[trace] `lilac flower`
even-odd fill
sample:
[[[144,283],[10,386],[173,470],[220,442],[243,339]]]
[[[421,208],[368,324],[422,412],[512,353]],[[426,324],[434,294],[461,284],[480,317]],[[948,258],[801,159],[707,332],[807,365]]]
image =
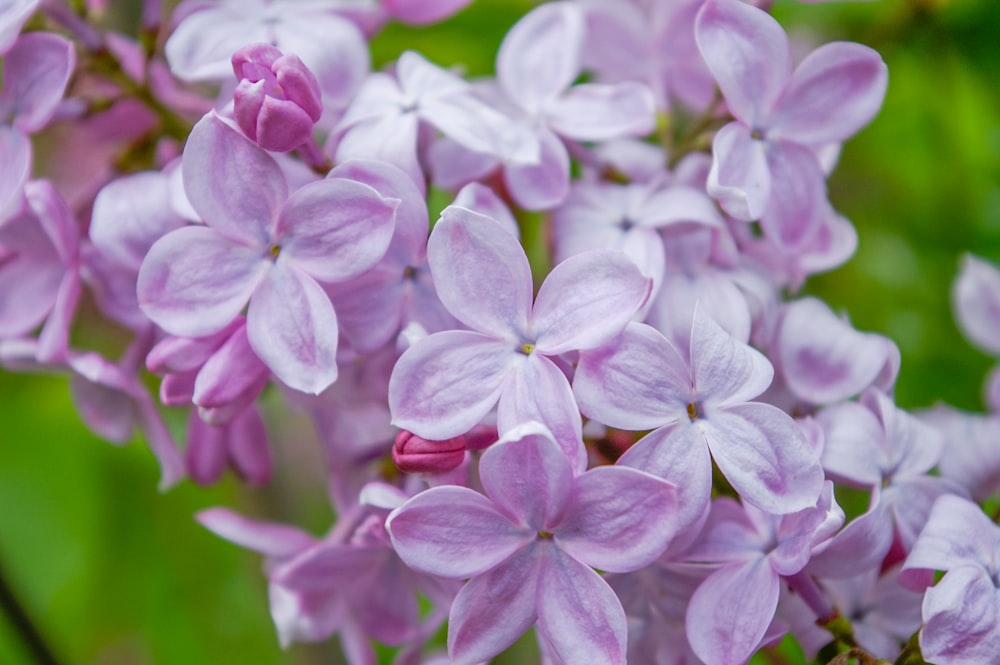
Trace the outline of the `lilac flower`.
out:
[[[264,422],[258,410],[252,406],[245,409],[229,423],[218,426],[208,424],[194,412],[189,416],[185,460],[188,474],[193,481],[201,485],[210,485],[218,481],[227,465],[231,466],[242,479],[253,485],[267,484],[271,474],[271,459]]]
[[[28,136],[42,128],[49,122],[62,98],[75,65],[75,53],[72,43],[60,36],[52,33],[35,32],[20,36],[3,58],[2,87],[0,94],[0,223],[17,211],[21,204],[21,194],[31,170],[32,152]]]
[[[651,92],[641,83],[627,82],[613,85],[593,84],[571,85],[581,72],[585,32],[584,15],[579,7],[567,2],[551,2],[536,8],[523,17],[504,38],[496,59],[497,84],[483,95],[531,131],[540,150],[539,158],[531,161],[507,159],[500,163],[488,157],[464,154],[445,144],[431,159],[436,183],[449,188],[485,176],[502,165],[504,185],[519,205],[527,209],[539,210],[552,208],[564,200],[569,190],[569,155],[562,139],[573,141],[602,141],[625,136],[641,136],[652,131],[655,123],[655,103]]]
[[[239,83],[234,93],[234,116],[239,126],[248,137],[267,150],[286,152],[296,148],[311,139],[313,127],[322,115],[321,93],[315,76],[297,56],[284,54],[276,48],[267,44],[257,44],[238,50],[232,57],[233,68]]]
[[[726,100],[729,110],[737,120],[718,131],[713,143],[714,160],[708,190],[730,215],[745,221],[760,219],[766,235],[779,245],[791,248],[805,247],[820,227],[827,211],[824,175],[814,150],[822,145],[841,142],[867,124],[880,108],[887,84],[887,70],[877,52],[861,45],[843,42],[830,43],[814,51],[792,73],[787,36],[778,23],[765,12],[735,0],[708,0],[699,14],[696,26],[696,41]]]
[[[922,609],[923,628],[920,634],[920,647],[924,658],[939,665],[976,665],[993,661],[1000,650],[1000,560],[1000,529],[974,504],[958,496],[944,495],[935,502],[926,526],[918,538],[900,573],[900,582],[913,590],[921,590],[933,582],[932,571],[945,571],[944,577],[925,593]]]
[[[393,414],[393,424],[431,440],[445,440],[468,431],[498,403],[498,425],[501,433],[528,419],[542,420],[553,432],[576,468],[586,468],[586,455],[581,442],[581,421],[568,380],[555,360],[562,353],[601,345],[619,332],[647,298],[651,284],[620,251],[596,250],[570,258],[551,271],[532,305],[532,281],[528,260],[516,238],[491,219],[454,205],[444,211],[428,242],[428,260],[440,298],[447,310],[471,330],[439,332],[422,339],[404,353],[396,365],[389,386],[389,404]]]
[[[940,405],[917,415],[920,419],[937,430],[944,437],[944,449],[939,462],[941,476],[958,484],[967,490],[975,502],[981,502],[1000,494],[1000,447],[996,446],[1000,438],[1000,417],[996,414],[976,414],[963,412],[944,405]]]
[[[689,487],[699,487],[702,502],[707,502],[711,483],[710,454],[726,478],[747,501],[772,513],[790,513],[814,505],[824,481],[817,454],[808,447],[801,428],[785,413],[767,404],[747,401],[766,390],[774,373],[764,355],[732,338],[713,321],[696,310],[691,329],[689,353],[684,354],[658,332],[642,324],[629,324],[622,335],[603,348],[582,352],[573,385],[582,413],[607,425],[632,430],[654,429],[631,449],[619,462],[661,474],[680,463],[690,476]]]
[[[781,578],[798,574],[807,564],[813,548],[833,534],[844,521],[844,513],[832,498],[832,483],[827,482],[816,504],[799,512],[783,516],[769,515],[750,506],[741,506],[728,498],[716,499],[701,538],[684,554],[689,561],[724,563],[722,567],[710,575],[696,590],[687,609],[687,634],[693,650],[708,665],[741,665],[750,657],[764,636],[777,608]]]
[[[330,2],[280,0],[186,0],[174,12],[176,27],[165,45],[165,51],[172,73],[186,81],[222,81],[231,76],[231,56],[242,47],[257,43],[270,43],[285,53],[298,56],[316,76],[323,94],[324,107],[331,112],[344,108],[353,96],[370,66],[367,45],[362,34],[352,22],[338,15]]]
[[[425,25],[435,23],[447,18],[470,4],[471,0],[437,0],[432,3],[421,0],[382,0],[382,5],[391,17],[411,25]]]
[[[138,274],[139,303],[148,317],[169,333],[191,337],[207,336],[227,326],[249,301],[247,332],[254,351],[285,385],[306,392],[319,393],[336,380],[337,323],[333,308],[318,282],[350,279],[375,264],[389,246],[397,200],[385,200],[368,185],[339,177],[308,184],[289,196],[286,181],[275,161],[212,113],[195,125],[184,152],[183,175],[187,196],[208,227],[187,227],[169,233],[153,245]]]
[[[479,472],[487,496],[463,487],[447,486],[432,488],[412,498],[390,515],[387,525],[397,552],[409,566],[424,573],[459,579],[471,578],[456,598],[450,613],[448,644],[452,663],[469,665],[493,658],[536,622],[544,642],[566,663],[625,664],[626,617],[612,589],[590,567],[622,573],[647,566],[665,549],[672,534],[672,513],[676,503],[674,487],[652,476],[622,467],[600,467],[577,475],[547,430],[537,423],[526,423],[510,432],[482,455]]]
[[[383,72],[368,77],[336,129],[342,134],[336,146],[336,162],[352,159],[375,159],[388,162],[404,170],[421,190],[425,190],[425,178],[417,156],[418,136],[423,122],[433,127],[466,148],[497,157],[527,163],[538,162],[538,148],[531,134],[474,96],[470,84],[454,74],[432,64],[416,52],[408,51],[401,55],[396,64],[395,78]]]

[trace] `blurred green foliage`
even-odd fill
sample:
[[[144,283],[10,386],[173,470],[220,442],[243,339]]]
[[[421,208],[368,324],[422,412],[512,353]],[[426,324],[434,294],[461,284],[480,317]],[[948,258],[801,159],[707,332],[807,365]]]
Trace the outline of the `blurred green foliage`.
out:
[[[307,470],[321,467],[315,444],[297,423],[280,428],[271,420],[279,462],[275,482],[265,490],[247,490],[231,479],[209,490],[187,483],[164,495],[156,491],[158,469],[143,444],[116,449],[89,433],[76,417],[64,378],[0,374],[0,567],[63,663],[128,664],[213,664],[338,663],[335,644],[279,648],[269,617],[260,558],[209,534],[191,518],[198,509],[222,504],[249,514],[296,522],[320,534],[331,522],[322,476]],[[792,33],[817,44],[834,39],[858,40],[879,50],[890,67],[890,87],[883,111],[874,122],[846,146],[829,188],[834,206],[856,224],[860,238],[858,254],[846,267],[811,280],[805,288],[849,315],[858,328],[887,334],[899,343],[903,359],[897,398],[904,407],[924,407],[940,399],[970,410],[981,409],[980,384],[992,361],[971,347],[959,334],[951,315],[948,292],[962,252],[970,251],[1000,263],[1000,3],[995,0],[883,0],[819,4],[779,2],[774,12]],[[391,25],[372,43],[376,64],[381,66],[406,49],[417,49],[439,64],[459,67],[470,75],[489,75],[502,34],[534,4],[525,0],[477,0],[470,9],[443,24],[423,30]],[[32,663],[8,625],[0,618],[0,664]],[[785,646],[786,662],[800,662],[794,646]],[[516,653],[504,662],[524,662]],[[530,638],[517,647],[531,651]]]

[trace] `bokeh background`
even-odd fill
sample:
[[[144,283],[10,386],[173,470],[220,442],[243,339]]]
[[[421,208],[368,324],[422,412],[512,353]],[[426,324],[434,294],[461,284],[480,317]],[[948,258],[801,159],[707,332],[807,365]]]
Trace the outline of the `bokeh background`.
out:
[[[292,522],[322,534],[332,521],[322,476],[311,470],[322,466],[318,450],[303,422],[271,423],[278,468],[270,487],[248,491],[231,478],[208,490],[186,483],[164,495],[157,491],[158,469],[141,442],[116,449],[87,432],[75,414],[66,380],[62,377],[14,375],[0,371],[0,568],[62,663],[131,664],[326,664],[339,662],[335,643],[280,649],[270,620],[260,558],[206,532],[191,517],[208,506],[226,505],[251,515]],[[878,49],[889,66],[891,84],[880,116],[844,147],[841,162],[830,182],[830,200],[859,228],[859,251],[845,267],[810,280],[805,288],[848,314],[856,327],[892,336],[903,352],[897,399],[904,408],[923,408],[941,400],[968,410],[982,410],[981,383],[993,361],[967,344],[953,322],[948,293],[964,251],[1000,263],[1000,0],[890,0],[812,4],[778,0],[774,13],[791,32],[818,43],[839,39],[857,40]],[[377,66],[412,47],[442,65],[460,65],[472,76],[492,73],[494,55],[505,31],[534,4],[526,0],[478,0],[449,22],[423,30],[390,25],[373,43]],[[8,621],[0,615],[0,665],[33,663]],[[111,3],[125,20],[137,14],[139,2]],[[516,653],[506,663],[524,662]]]

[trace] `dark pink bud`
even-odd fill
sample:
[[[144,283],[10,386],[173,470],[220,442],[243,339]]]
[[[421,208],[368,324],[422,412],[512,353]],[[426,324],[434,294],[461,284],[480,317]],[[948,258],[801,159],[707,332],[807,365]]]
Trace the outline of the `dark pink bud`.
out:
[[[321,92],[316,77],[297,56],[283,54],[279,49],[267,44],[255,44],[241,49],[232,56],[232,65],[239,83],[234,93],[234,116],[239,126],[248,137],[267,150],[284,152],[294,149],[310,139],[315,122],[322,116]]]
[[[397,436],[394,442],[392,453],[393,461],[400,470],[410,473],[424,472],[429,473],[442,473],[453,470],[461,464],[464,459],[466,444],[464,436],[459,436],[443,441],[432,441],[424,439],[408,431],[402,431]]]

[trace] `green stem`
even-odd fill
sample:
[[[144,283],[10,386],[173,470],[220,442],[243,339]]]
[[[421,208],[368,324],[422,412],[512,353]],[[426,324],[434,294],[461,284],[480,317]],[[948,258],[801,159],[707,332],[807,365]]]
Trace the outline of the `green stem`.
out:
[[[15,632],[21,639],[36,662],[40,665],[58,665],[58,661],[38,630],[16,597],[0,569],[0,607],[8,619]]]

